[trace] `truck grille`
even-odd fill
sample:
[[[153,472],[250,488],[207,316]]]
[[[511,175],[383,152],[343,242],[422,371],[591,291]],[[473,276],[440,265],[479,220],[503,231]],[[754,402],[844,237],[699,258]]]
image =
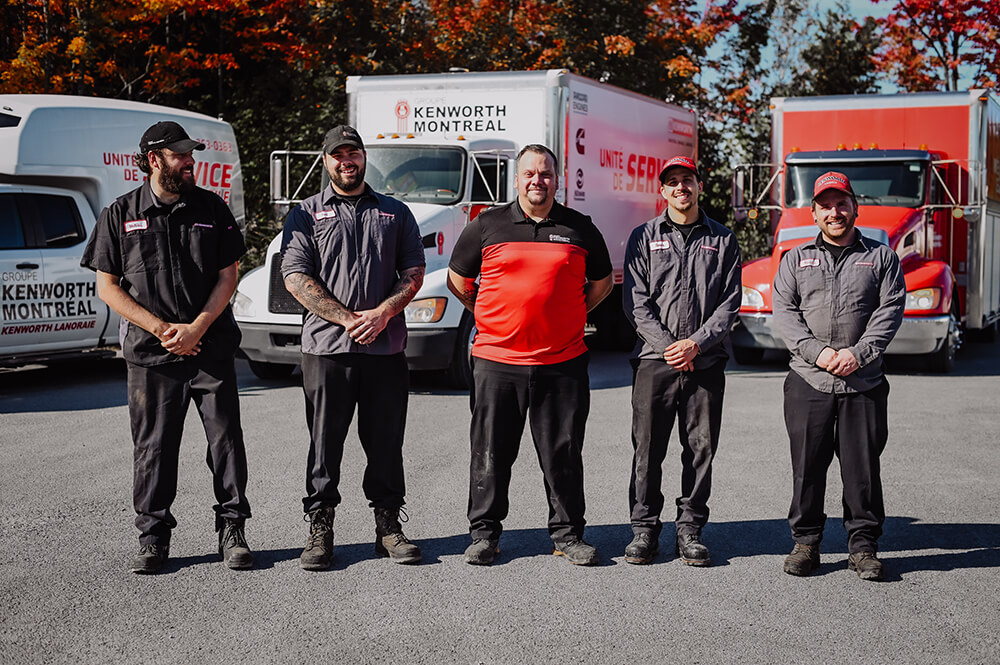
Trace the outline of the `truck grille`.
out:
[[[300,314],[304,313],[304,308],[290,293],[285,287],[281,271],[282,256],[279,252],[272,256],[270,277],[268,310],[272,313],[283,314]]]

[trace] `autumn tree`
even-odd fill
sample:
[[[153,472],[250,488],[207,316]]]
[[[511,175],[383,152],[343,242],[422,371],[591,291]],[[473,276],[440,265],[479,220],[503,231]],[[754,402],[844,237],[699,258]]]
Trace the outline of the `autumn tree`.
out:
[[[885,41],[878,58],[879,69],[894,77],[899,87],[909,91],[939,90],[959,91],[961,79],[967,78],[973,86],[994,88],[1000,75],[1000,11],[995,0],[875,0],[875,2],[894,2],[890,15],[880,21],[885,31]]]

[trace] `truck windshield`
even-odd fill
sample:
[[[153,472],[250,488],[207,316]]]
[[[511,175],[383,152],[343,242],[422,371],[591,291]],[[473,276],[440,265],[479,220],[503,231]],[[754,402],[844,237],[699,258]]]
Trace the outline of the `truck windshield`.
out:
[[[411,202],[450,205],[463,199],[465,152],[459,148],[445,148],[433,146],[394,146],[371,147],[367,148],[367,164],[366,181],[374,190]]]
[[[878,205],[904,207],[918,207],[923,204],[925,196],[925,180],[929,163],[922,161],[877,162],[789,164],[786,177],[786,207],[810,207],[814,182],[819,176],[828,171],[837,171],[845,174],[850,180],[860,205]]]

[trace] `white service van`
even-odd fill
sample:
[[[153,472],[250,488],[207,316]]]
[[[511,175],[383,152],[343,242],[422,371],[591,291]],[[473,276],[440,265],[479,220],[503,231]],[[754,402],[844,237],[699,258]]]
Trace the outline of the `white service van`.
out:
[[[454,244],[465,225],[486,207],[515,198],[515,155],[525,145],[538,142],[552,149],[560,160],[557,200],[592,217],[607,242],[614,269],[616,291],[590,315],[594,324],[611,339],[634,339],[622,313],[620,289],[625,248],[630,231],[664,209],[657,176],[664,161],[676,155],[697,155],[697,120],[694,112],[561,70],[522,72],[458,73],[347,77],[349,121],[361,134],[367,149],[367,182],[375,189],[408,203],[419,225],[428,265],[423,287],[405,312],[408,330],[407,359],[411,369],[446,369],[458,385],[468,385],[469,352],[474,333],[472,317],[446,287],[447,266]],[[289,374],[300,359],[301,307],[284,287],[280,272],[280,235],[269,245],[265,265],[246,274],[238,286],[233,311],[243,333],[242,352],[249,358],[252,371],[265,378]],[[318,151],[278,151],[272,154],[272,201],[279,213],[320,190],[327,182]],[[289,177],[296,158],[312,160],[311,180]]]
[[[196,175],[199,186],[217,192],[229,205],[242,228],[245,219],[240,159],[231,125],[201,114],[143,103],[74,96],[0,94],[0,366],[14,366],[85,354],[111,354],[118,343],[118,316],[98,298],[94,272],[80,266],[80,258],[101,210],[117,197],[141,185],[145,176],[132,162],[143,131],[159,120],[174,120],[182,125],[190,136],[206,144],[206,150],[197,153]]]

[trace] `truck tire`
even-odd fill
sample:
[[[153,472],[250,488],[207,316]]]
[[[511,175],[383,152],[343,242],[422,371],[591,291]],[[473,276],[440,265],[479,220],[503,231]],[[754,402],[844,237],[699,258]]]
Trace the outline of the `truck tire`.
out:
[[[765,349],[758,347],[744,347],[733,345],[733,354],[736,361],[742,365],[755,365],[760,364],[763,360]]]
[[[449,382],[455,387],[462,389],[469,389],[472,384],[471,351],[476,332],[473,315],[467,311],[463,315],[458,331],[456,345],[448,371]]]
[[[935,373],[949,373],[954,370],[955,360],[955,355],[961,345],[961,324],[955,309],[956,304],[953,302],[952,310],[950,314],[949,332],[938,350],[926,356],[928,369]]]
[[[293,372],[296,366],[293,364],[284,364],[263,362],[259,361],[249,360],[248,363],[253,374],[259,378],[268,380],[288,378]]]

